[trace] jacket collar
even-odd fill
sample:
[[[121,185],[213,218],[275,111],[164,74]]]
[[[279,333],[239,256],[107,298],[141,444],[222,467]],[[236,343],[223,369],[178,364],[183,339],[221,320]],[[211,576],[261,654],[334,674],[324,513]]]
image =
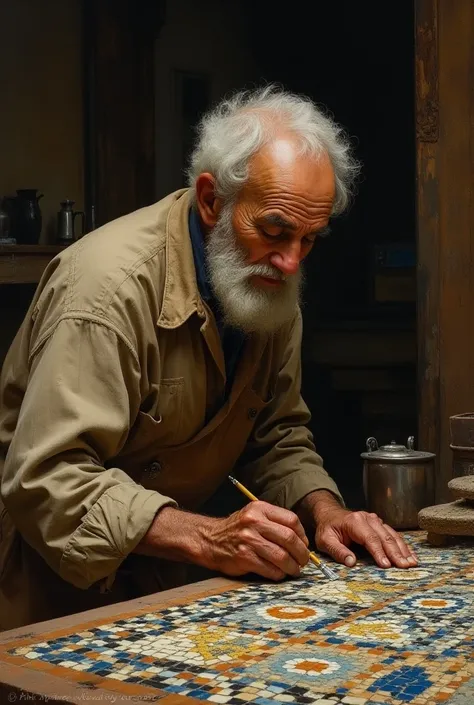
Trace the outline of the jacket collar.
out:
[[[174,193],[175,201],[171,207],[167,218],[165,252],[166,264],[165,281],[162,306],[157,325],[163,328],[171,329],[179,327],[196,311],[201,318],[206,318],[204,307],[198,290],[192,245],[189,230],[189,210],[192,204],[191,193],[189,189],[183,189]]]

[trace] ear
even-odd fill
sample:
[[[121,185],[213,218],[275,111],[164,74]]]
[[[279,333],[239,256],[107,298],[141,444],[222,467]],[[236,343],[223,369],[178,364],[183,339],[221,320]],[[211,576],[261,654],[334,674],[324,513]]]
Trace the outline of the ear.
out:
[[[207,228],[213,228],[217,221],[221,207],[221,200],[215,196],[215,179],[210,173],[201,173],[198,177],[195,183],[196,197],[197,206],[201,220]]]

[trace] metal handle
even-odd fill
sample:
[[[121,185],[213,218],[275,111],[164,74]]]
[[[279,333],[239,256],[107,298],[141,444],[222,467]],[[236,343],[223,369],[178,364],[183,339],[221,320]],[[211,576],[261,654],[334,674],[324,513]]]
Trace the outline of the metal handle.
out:
[[[379,446],[377,440],[373,437],[369,437],[366,442],[366,445],[368,452],[372,452],[378,450]]]
[[[407,447],[409,450],[413,450],[414,448],[414,440],[415,442],[414,436],[410,436],[407,441]]]

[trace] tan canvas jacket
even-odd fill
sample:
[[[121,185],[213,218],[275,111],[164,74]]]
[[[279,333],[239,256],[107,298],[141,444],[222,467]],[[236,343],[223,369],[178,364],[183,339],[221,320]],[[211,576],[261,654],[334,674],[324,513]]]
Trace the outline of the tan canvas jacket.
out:
[[[338,489],[323,468],[306,426],[310,414],[300,396],[301,317],[298,310],[292,323],[273,336],[251,336],[247,341],[228,402],[218,405],[225,386],[225,366],[215,319],[198,294],[188,223],[189,193],[183,190],[92,232],[57,256],[47,268],[4,364],[0,384],[1,511],[0,520],[0,628],[8,628],[159,590],[169,583],[172,564],[132,554],[162,506],[169,505],[198,510],[232,470],[262,499],[289,508],[309,492],[323,487],[338,495]]]

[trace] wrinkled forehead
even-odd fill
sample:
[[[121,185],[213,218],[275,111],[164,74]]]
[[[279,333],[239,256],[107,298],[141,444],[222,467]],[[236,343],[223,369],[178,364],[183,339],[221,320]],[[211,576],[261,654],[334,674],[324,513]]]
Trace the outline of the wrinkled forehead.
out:
[[[335,196],[335,181],[334,170],[327,154],[322,151],[319,155],[301,154],[294,138],[288,137],[281,137],[268,144],[253,156],[249,164],[249,178],[242,191],[242,195],[258,199],[279,194],[283,195],[287,198],[292,196],[303,197],[309,201],[328,200],[333,201]]]

